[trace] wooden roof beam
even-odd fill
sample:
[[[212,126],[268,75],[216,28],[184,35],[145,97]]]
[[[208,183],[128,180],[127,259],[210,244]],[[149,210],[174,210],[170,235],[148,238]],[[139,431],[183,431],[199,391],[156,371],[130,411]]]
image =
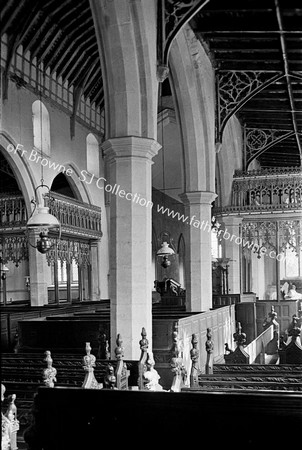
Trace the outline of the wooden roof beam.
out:
[[[12,12],[9,10],[5,17],[4,13],[2,13],[1,24],[1,35],[2,35],[7,32],[7,31],[10,27],[20,12],[24,5],[22,2],[17,2],[17,6],[16,4],[13,5]]]
[[[284,66],[285,75],[287,83],[288,93],[291,106],[291,110],[293,126],[300,155],[302,160],[302,148],[299,134],[298,130],[296,117],[295,110],[294,99],[292,89],[290,76],[288,59],[285,39],[284,36],[283,22],[279,5],[279,0],[275,0],[275,5],[277,18],[280,34],[280,41],[281,47]]]

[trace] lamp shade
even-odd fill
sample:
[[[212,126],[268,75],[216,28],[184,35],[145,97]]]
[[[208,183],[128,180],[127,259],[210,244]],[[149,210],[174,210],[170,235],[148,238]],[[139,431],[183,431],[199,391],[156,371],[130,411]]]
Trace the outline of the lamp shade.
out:
[[[157,256],[163,256],[174,255],[175,253],[173,249],[169,247],[169,244],[167,242],[163,242],[161,247],[157,252]]]
[[[0,271],[6,273],[4,272],[9,272],[10,269],[4,264],[2,264],[1,267]]]
[[[30,217],[28,221],[26,226],[30,229],[39,228],[60,228],[60,223],[56,217],[49,213],[49,207],[43,206],[44,205],[39,205],[36,212]]]

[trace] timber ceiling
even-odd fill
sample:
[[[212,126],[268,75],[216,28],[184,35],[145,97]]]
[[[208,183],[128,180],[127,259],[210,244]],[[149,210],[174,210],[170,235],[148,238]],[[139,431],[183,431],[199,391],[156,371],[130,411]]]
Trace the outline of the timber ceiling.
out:
[[[257,156],[262,166],[267,167],[301,166],[302,100],[302,15],[301,0],[209,0],[190,22],[197,36],[205,46],[216,70],[219,101],[217,127],[217,139],[221,141],[221,135],[229,115],[235,113],[246,130],[247,155],[246,162]],[[32,58],[36,57],[38,62],[43,62],[44,68],[62,78],[80,94],[102,109],[104,105],[103,81],[97,43],[89,0],[6,0],[1,2],[1,35],[7,33],[9,55],[13,56],[18,47],[22,44],[24,53],[29,51]],[[167,5],[192,4],[199,1],[184,0],[184,2],[165,0]]]
[[[302,0],[210,0],[191,20],[190,25],[207,49],[216,69],[218,84],[219,82],[218,135],[223,127],[225,118],[235,108],[241,106],[236,113],[242,125],[246,126],[247,162],[257,154],[262,167],[301,166],[302,122]]]

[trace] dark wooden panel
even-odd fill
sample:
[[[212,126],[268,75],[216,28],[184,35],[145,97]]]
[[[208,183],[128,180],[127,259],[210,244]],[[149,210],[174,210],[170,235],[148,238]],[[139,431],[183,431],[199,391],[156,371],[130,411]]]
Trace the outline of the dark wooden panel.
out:
[[[55,450],[99,449],[102,430],[112,438],[118,434],[124,442],[130,441],[133,449],[141,448],[143,441],[157,439],[160,448],[170,448],[174,438],[177,440],[177,446],[182,445],[186,448],[190,442],[198,446],[198,442],[211,439],[215,447],[225,446],[230,430],[234,430],[236,442],[240,442],[240,447],[254,449],[271,445],[271,433],[263,433],[263,429],[268,430],[275,429],[276,424],[282,424],[282,428],[278,434],[278,444],[287,445],[289,437],[288,430],[297,430],[302,424],[302,408],[301,395],[278,393],[235,393],[181,392],[177,393],[165,392],[89,390],[71,388],[60,388],[49,389],[41,387],[34,403],[37,409],[37,428],[30,433],[25,433],[25,438],[36,439],[34,449]]]

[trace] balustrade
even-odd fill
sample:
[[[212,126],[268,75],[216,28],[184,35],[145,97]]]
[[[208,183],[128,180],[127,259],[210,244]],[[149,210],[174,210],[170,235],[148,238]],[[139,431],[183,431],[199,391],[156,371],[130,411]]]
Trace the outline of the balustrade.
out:
[[[21,227],[26,225],[28,219],[27,214],[26,207],[24,199],[22,195],[9,195],[1,194],[0,201],[0,227],[3,228]]]
[[[60,221],[63,231],[76,234],[82,234],[89,237],[99,237],[102,235],[101,228],[101,208],[91,205],[51,192],[51,196],[45,196],[45,205],[50,208],[50,212]],[[25,229],[28,218],[25,202],[22,195],[8,195],[2,194],[0,198],[0,227],[4,230],[11,231],[14,229]]]
[[[54,215],[60,222],[63,230],[73,232],[77,234],[84,234],[93,237],[99,237],[102,235],[101,228],[101,208],[91,205],[85,204],[76,200],[67,198],[56,193],[51,192],[50,196],[45,196],[45,203],[50,209],[50,213]]]
[[[263,170],[258,170],[247,172],[243,172],[235,171],[232,190],[232,198],[231,205],[215,208],[215,214],[226,212],[231,213],[249,211],[258,211],[262,212],[279,210],[284,211],[291,211],[302,208],[302,172],[301,168],[294,167],[284,170],[277,169]]]

